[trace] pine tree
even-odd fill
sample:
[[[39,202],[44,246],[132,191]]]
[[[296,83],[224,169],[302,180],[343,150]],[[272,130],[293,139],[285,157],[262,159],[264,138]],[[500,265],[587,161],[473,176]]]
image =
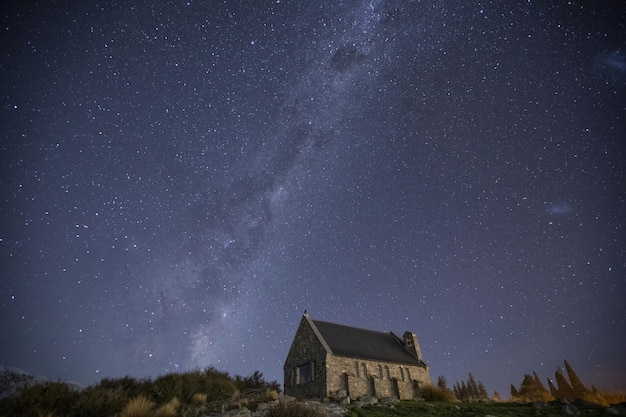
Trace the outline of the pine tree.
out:
[[[459,400],[463,401],[468,399],[468,391],[467,386],[465,383],[465,381],[461,381],[461,386]]]
[[[588,392],[587,388],[583,384],[582,382],[573,369],[565,359],[564,364],[569,378],[570,384],[574,398],[582,398],[584,393]]]
[[[558,390],[558,398],[563,399],[574,400],[574,394],[572,388],[563,374],[562,370],[558,367],[555,373],[555,379],[557,384]]]
[[[541,380],[535,371],[533,371],[533,376],[536,382],[537,386],[541,388],[543,390],[547,392],[547,390],[541,381]]]
[[[478,395],[480,400],[487,400],[488,398],[488,394],[482,382],[480,380],[478,383]]]
[[[522,383],[519,390],[519,395],[523,400],[530,401],[545,401],[543,402],[551,401],[553,398],[540,381],[539,381],[533,376],[526,374]]]
[[[442,375],[438,377],[437,384],[438,388],[443,389],[447,389],[447,382],[444,376]]]
[[[554,398],[558,398],[559,397],[558,393],[558,389],[555,386],[553,382],[549,377],[548,379],[547,379],[550,392],[550,393]]]
[[[510,394],[512,399],[518,399],[519,397],[519,393],[516,387],[512,384],[510,386]]]
[[[479,391],[478,386],[472,374],[470,373],[469,372],[469,377],[467,385],[468,391],[468,395],[469,399],[473,400],[479,396]]]

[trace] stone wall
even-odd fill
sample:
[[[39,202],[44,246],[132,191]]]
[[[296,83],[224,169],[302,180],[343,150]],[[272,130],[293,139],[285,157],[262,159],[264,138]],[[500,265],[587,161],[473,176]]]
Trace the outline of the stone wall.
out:
[[[299,398],[322,398],[326,397],[326,385],[325,381],[326,367],[326,352],[324,348],[308,323],[304,318],[300,324],[285,363],[284,368],[284,391],[285,395],[293,396]],[[312,362],[313,372],[313,378],[311,381],[300,383],[296,380],[298,367]]]
[[[376,397],[380,398],[397,397],[396,389],[395,389],[393,380],[382,379],[374,377],[373,382],[375,394]]]
[[[429,372],[427,368],[416,366],[399,365],[395,363],[364,360],[328,355],[326,361],[327,383],[326,396],[332,397],[335,392],[345,390],[352,399],[364,395],[372,395],[380,398],[391,397],[397,397],[401,399],[414,399],[416,388],[422,385],[431,383]]]
[[[415,381],[396,381],[397,393],[397,397],[401,400],[408,400],[413,399],[416,395],[416,385]]]

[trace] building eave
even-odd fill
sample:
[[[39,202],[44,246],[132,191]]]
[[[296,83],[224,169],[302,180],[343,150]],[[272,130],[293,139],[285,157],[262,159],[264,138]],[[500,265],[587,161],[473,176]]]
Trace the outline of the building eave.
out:
[[[310,317],[308,313],[305,311],[303,315],[304,318],[307,322],[320,342],[327,353],[333,353],[328,344],[317,327],[314,322]]]

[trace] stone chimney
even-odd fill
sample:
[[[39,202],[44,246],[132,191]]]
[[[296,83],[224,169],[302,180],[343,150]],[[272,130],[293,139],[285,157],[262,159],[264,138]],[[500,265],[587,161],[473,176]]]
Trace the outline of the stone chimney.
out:
[[[407,351],[414,357],[418,360],[422,360],[422,355],[419,343],[418,342],[416,334],[406,331],[403,336],[404,346]]]

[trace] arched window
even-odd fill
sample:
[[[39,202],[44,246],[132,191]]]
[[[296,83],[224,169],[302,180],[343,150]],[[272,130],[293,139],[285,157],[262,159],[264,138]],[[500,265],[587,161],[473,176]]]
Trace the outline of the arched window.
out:
[[[403,381],[405,381],[404,371],[402,367],[400,367],[400,373],[402,382]]]
[[[410,372],[408,368],[406,370],[406,375],[408,380],[410,381],[411,379]]]
[[[387,379],[390,380],[391,378],[390,374],[390,370],[388,366],[385,366],[385,374]]]
[[[367,378],[368,376],[367,368],[365,363],[362,363],[361,366],[362,366],[362,370],[363,378]]]
[[[383,370],[382,365],[378,365],[379,377],[381,379],[383,379]]]
[[[355,373],[357,378],[360,377],[360,373],[359,366],[358,362],[355,362]]]

